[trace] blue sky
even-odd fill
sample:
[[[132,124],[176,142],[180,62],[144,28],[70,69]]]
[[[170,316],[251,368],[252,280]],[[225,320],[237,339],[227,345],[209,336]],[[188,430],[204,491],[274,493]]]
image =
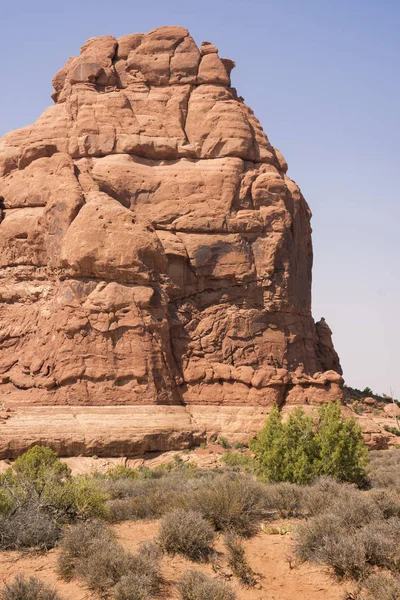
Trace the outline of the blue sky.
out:
[[[400,205],[398,177],[400,161],[400,84],[399,55],[400,3],[396,0],[204,0],[197,2],[190,0],[120,0],[116,3],[94,0],[59,2],[52,0],[20,0],[16,3],[2,3],[0,46],[1,57],[0,134],[33,122],[50,103],[51,77],[89,37],[144,32],[161,25],[178,24],[188,28],[197,42],[209,40],[219,47],[221,56],[235,59],[237,66],[233,73],[233,83],[260,120],[272,143],[281,150],[289,164],[289,174],[300,186],[313,211],[314,270],[313,275],[313,313],[315,318],[325,317],[334,332],[334,339],[349,385],[388,393],[391,387],[400,397],[400,260]]]

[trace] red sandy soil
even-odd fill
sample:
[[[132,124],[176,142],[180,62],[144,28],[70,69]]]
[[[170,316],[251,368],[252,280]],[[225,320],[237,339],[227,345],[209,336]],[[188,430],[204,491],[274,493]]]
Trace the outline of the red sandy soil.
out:
[[[163,600],[179,600],[175,584],[186,569],[199,569],[214,577],[226,578],[236,591],[238,600],[342,600],[346,592],[352,585],[339,583],[323,568],[315,565],[297,563],[293,556],[294,539],[292,534],[274,535],[261,532],[245,543],[248,562],[258,576],[259,581],[255,588],[243,587],[232,574],[227,564],[222,537],[218,538],[215,545],[218,555],[215,565],[194,563],[180,556],[171,557],[165,556],[162,561],[162,569],[166,584],[162,596]],[[55,570],[58,550],[54,549],[47,553],[19,552],[4,552],[0,554],[0,579],[2,583],[11,581],[16,574],[22,573],[28,576],[34,575],[45,582],[54,585],[65,600],[94,600],[99,597],[87,590],[82,582],[76,580],[66,583],[58,578]],[[125,522],[115,527],[121,544],[128,550],[135,552],[139,544],[144,541],[154,539],[157,535],[159,525],[157,521],[141,521],[137,522]]]

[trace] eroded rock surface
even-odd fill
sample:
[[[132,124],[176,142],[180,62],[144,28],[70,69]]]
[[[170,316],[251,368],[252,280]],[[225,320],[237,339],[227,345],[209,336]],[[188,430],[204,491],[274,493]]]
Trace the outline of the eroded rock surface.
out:
[[[231,86],[230,73],[235,63],[219,57],[217,47],[205,41],[199,49],[185,28],[163,27],[144,34],[96,38],[85,43],[79,56],[71,58],[53,79],[55,103],[33,125],[7,134],[0,142],[0,384],[0,393],[8,405],[220,405],[269,406],[275,403],[313,403],[341,397],[341,369],[328,326],[322,321],[315,325],[311,315],[311,277],[312,257],[310,211],[297,185],[286,175],[287,165],[280,152],[272,146],[253,113]]]

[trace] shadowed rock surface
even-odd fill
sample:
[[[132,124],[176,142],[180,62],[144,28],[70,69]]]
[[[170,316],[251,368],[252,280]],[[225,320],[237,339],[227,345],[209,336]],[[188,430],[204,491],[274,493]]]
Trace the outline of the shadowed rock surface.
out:
[[[126,441],[133,437],[136,405],[147,407],[148,425],[139,424],[140,452],[146,450],[146,432],[153,437],[149,447],[156,451],[159,429],[153,430],[151,405],[168,405],[165,415],[175,414],[179,434],[168,438],[169,424],[158,445],[176,447],[176,437],[188,443],[207,433],[235,429],[246,433],[249,426],[240,424],[240,407],[250,408],[252,426],[261,425],[271,404],[311,404],[341,398],[341,369],[328,326],[323,319],[316,326],[311,315],[311,279],[312,257],[310,211],[297,185],[286,175],[287,165],[280,152],[271,145],[258,120],[229,84],[233,61],[219,58],[217,47],[205,41],[199,49],[185,28],[172,26],[116,39],[110,36],[90,39],[53,79],[55,103],[33,125],[5,135],[0,142],[0,398],[20,419],[18,427],[13,412],[2,426],[0,453],[12,455],[43,438],[44,424],[28,418],[30,408],[47,407],[57,430],[61,407],[66,406],[63,449],[65,455],[104,446],[104,432],[96,447],[96,425],[83,432],[75,449],[69,421],[72,407],[132,407]],[[108,443],[117,454],[121,427],[107,408]],[[30,424],[23,428],[24,414]]]

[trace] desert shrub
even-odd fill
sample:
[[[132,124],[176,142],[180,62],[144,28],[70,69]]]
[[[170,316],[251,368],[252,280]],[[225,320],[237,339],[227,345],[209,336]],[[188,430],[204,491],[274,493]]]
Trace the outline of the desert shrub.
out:
[[[393,510],[382,505],[370,492],[360,492],[353,488],[345,488],[343,495],[337,494],[323,512],[318,513],[306,522],[299,525],[297,529],[297,553],[300,558],[331,566],[338,577],[348,576],[357,579],[364,578],[372,566],[390,569],[397,569],[399,565],[398,549],[400,545],[400,518],[391,516]]]
[[[76,575],[80,578],[84,579],[89,588],[100,593],[105,593],[116,585],[123,577],[128,575],[133,570],[134,564],[134,557],[116,542],[110,541],[105,543],[95,542],[91,545],[91,552],[84,557],[77,565],[75,569]]]
[[[69,580],[75,577],[83,579],[89,588],[101,594],[106,593],[113,589],[114,596],[120,600],[135,598],[146,598],[147,596],[134,595],[136,585],[138,594],[146,591],[147,595],[157,592],[161,582],[160,568],[159,566],[161,551],[156,545],[151,543],[143,544],[136,555],[127,552],[115,539],[115,535],[112,529],[95,520],[81,523],[70,528],[63,537],[58,560],[58,572],[64,579]]]
[[[60,576],[67,581],[74,577],[76,570],[81,564],[86,559],[93,553],[94,546],[107,545],[115,541],[115,534],[112,529],[103,525],[101,522],[91,521],[87,521],[70,527],[65,531],[60,544],[60,551],[58,557],[58,565],[57,569]]]
[[[400,517],[400,490],[392,489],[375,489],[375,488],[368,492],[367,492],[377,505],[385,518],[387,519],[391,517]]]
[[[142,542],[139,546],[139,550],[138,552],[140,557],[142,557],[147,561],[152,561],[155,563],[160,561],[162,557],[163,553],[159,543],[153,540]]]
[[[369,476],[369,480],[372,487],[379,488],[394,488],[400,491],[400,472],[398,467],[394,466],[389,466],[387,467],[378,468],[375,470],[370,472]]]
[[[364,445],[360,427],[354,419],[342,417],[339,402],[320,406],[317,423],[299,407],[291,412],[284,424],[279,409],[275,406],[271,412],[264,427],[249,445],[254,453],[258,475],[264,480],[274,482],[285,481],[301,484],[308,483],[318,476],[327,475],[342,481],[359,482],[365,475],[365,468],[367,457],[367,451]]]
[[[48,513],[42,511],[37,503],[31,502],[15,509],[13,513],[7,516],[1,514],[0,521],[0,550],[17,549],[30,547],[34,547],[45,550],[52,548],[56,543],[60,535],[60,527]]]
[[[290,414],[287,422],[283,424],[281,413],[276,405],[272,410],[263,429],[259,433],[255,439],[250,441],[250,448],[254,452],[258,475],[263,479],[271,482],[287,481],[294,483],[306,483],[313,479],[318,473],[317,465],[318,451],[315,441],[313,418],[304,414],[302,408],[297,408]]]
[[[367,469],[369,480],[372,487],[383,488],[394,488],[400,491],[400,454],[399,450],[389,450],[385,451],[371,451],[369,454],[369,463]]]
[[[361,429],[355,419],[342,417],[340,402],[334,403],[330,402],[319,407],[319,421],[316,433],[316,439],[319,450],[319,474],[330,476],[342,481],[358,483],[365,477],[367,460],[367,449],[364,443]]]
[[[140,477],[140,471],[133,468],[129,468],[125,466],[120,464],[115,466],[108,470],[105,477],[114,480],[122,479],[135,480]]]
[[[15,500],[9,490],[6,489],[3,482],[5,477],[0,475],[0,517],[10,515],[13,510],[15,504]]]
[[[139,478],[130,478],[126,477],[118,478],[113,478],[99,478],[98,481],[101,491],[108,496],[110,500],[119,499],[123,499],[133,497],[137,495],[149,485],[149,481],[144,481]]]
[[[386,431],[393,434],[397,436],[400,436],[400,429],[396,426],[383,425],[385,430]]]
[[[6,584],[0,593],[0,600],[61,600],[61,598],[53,588],[43,583],[35,577],[31,577],[28,579],[21,575],[17,575],[11,584]]]
[[[330,566],[337,577],[342,578],[348,577],[359,580],[363,578],[368,571],[368,565],[365,545],[359,535],[338,535],[331,538],[325,547],[325,553],[320,555],[323,560],[321,562]]]
[[[374,450],[370,451],[369,456],[369,461],[370,465],[379,464],[383,464],[387,466],[395,466],[400,464],[400,453],[399,449],[390,449],[392,450],[387,450],[383,452],[382,451]]]
[[[398,600],[400,597],[400,579],[399,577],[389,573],[377,573],[368,577],[363,584],[363,593],[359,595],[360,600]]]
[[[69,502],[69,506],[65,506],[65,513],[69,514],[69,518],[79,518],[83,519],[96,518],[107,518],[108,514],[108,509],[106,505],[108,498],[108,494],[102,490],[98,482],[95,478],[84,475],[80,475],[70,479],[67,483],[65,499]]]
[[[107,487],[102,489],[113,495],[114,499],[108,501],[107,505],[110,520],[115,522],[127,519],[146,519],[159,518],[172,509],[181,508],[200,511],[204,517],[213,523],[216,529],[235,529],[240,533],[251,533],[255,526],[265,515],[264,502],[264,486],[250,477],[243,474],[202,471],[198,469],[188,477],[184,472],[173,472],[159,479],[140,479],[132,481],[124,480],[123,487],[119,487],[122,480],[117,480],[118,494]]]
[[[329,513],[316,516],[305,523],[300,524],[297,530],[297,539],[296,552],[300,559],[314,562],[331,566],[338,577],[350,576],[358,580],[366,574],[366,550],[363,541],[353,534],[346,531],[337,515]]]
[[[400,565],[400,557],[399,553],[400,543],[400,519],[396,518],[389,518],[391,519],[368,523],[359,531],[355,534],[363,541],[366,551],[367,561],[369,565],[391,569],[398,569]]]
[[[217,440],[217,444],[221,445],[224,449],[228,449],[232,447],[232,446],[226,437],[222,436],[219,436]]]
[[[149,519],[160,518],[164,513],[178,502],[178,498],[183,494],[184,482],[180,484],[172,478],[155,479],[131,481],[129,487],[125,488],[126,497],[110,501],[107,506],[110,514],[110,519],[114,522],[127,519]],[[164,500],[168,497],[168,503]]]
[[[2,503],[10,504],[11,512],[26,503],[39,503],[44,508],[51,507],[53,511],[58,509],[59,504],[63,502],[65,483],[70,476],[70,469],[59,460],[57,456],[50,448],[37,446],[31,449],[16,459],[12,466],[8,468],[6,472],[0,476],[0,486]]]
[[[205,558],[209,555],[211,546],[215,536],[214,531],[210,523],[206,521],[200,513],[192,510],[176,509],[164,515],[160,525],[159,538],[160,545],[169,553],[173,554],[178,553],[184,554],[193,560],[200,560]]]
[[[371,522],[378,521],[384,517],[378,505],[371,496],[365,493],[354,490],[349,490],[347,494],[334,498],[330,505],[330,512],[339,519],[341,526],[349,530],[353,530],[361,527]]]
[[[118,523],[122,521],[133,520],[140,517],[137,516],[137,512],[136,501],[133,502],[129,499],[115,499],[117,500],[112,500],[107,503],[107,517],[110,522],[114,523]]]
[[[166,512],[174,508],[182,507],[193,508],[190,502],[190,497],[196,490],[206,486],[208,481],[214,480],[215,475],[211,473],[202,473],[197,469],[188,476],[186,472],[180,471],[173,471],[160,478],[140,479],[134,481],[122,480],[116,480],[115,485],[109,486],[107,481],[105,490],[114,498],[108,502],[108,506],[111,521],[118,521],[126,519],[148,519],[159,518]],[[164,499],[169,498],[167,503]]]
[[[277,511],[281,516],[285,518],[302,514],[303,501],[304,495],[304,488],[297,485],[286,482],[281,483],[266,485],[265,495],[266,499],[266,505],[270,510]]]
[[[231,531],[224,535],[224,540],[228,553],[228,562],[233,572],[241,581],[244,585],[254,586],[257,582],[254,571],[250,567],[246,559],[244,546],[239,536]]]
[[[254,468],[254,462],[252,457],[248,453],[241,451],[234,451],[230,450],[230,451],[225,452],[221,458],[221,462],[227,466],[238,470],[242,470],[246,472],[252,472]]]
[[[256,531],[258,523],[266,516],[265,501],[265,486],[242,474],[225,474],[207,482],[207,485],[201,487],[190,496],[191,506],[201,512],[206,519],[212,523],[217,530],[232,530],[241,535],[251,535]]]
[[[107,496],[102,493],[96,480],[86,476],[72,477],[68,466],[61,462],[53,451],[46,447],[36,446],[19,457],[13,464],[0,478],[0,547],[16,548],[34,546],[49,548],[53,546],[59,536],[62,525],[78,518],[105,517],[106,513],[105,503]]]
[[[332,478],[322,476],[317,479],[310,485],[302,487],[302,513],[313,516],[320,514],[328,510],[333,503],[339,501],[345,504],[350,501],[351,494],[354,489],[349,485],[340,483]]]
[[[137,505],[137,518],[157,518],[163,514],[170,506],[175,497],[184,494],[186,490],[193,489],[201,484],[192,483],[198,479],[202,479],[197,472],[192,478],[192,474],[188,477],[186,472],[182,471],[172,471],[167,474],[159,478],[141,478],[133,480],[126,479],[108,480],[101,481],[101,488],[104,493],[108,494],[111,500],[117,499],[121,500],[126,499],[132,499],[132,511],[135,512],[135,505]],[[169,507],[164,503],[167,495],[169,499]]]
[[[181,600],[236,600],[236,596],[234,592],[225,582],[215,579],[213,579],[198,571],[187,571],[183,576],[178,584],[178,588]]]
[[[62,483],[70,474],[70,469],[66,464],[61,462],[56,453],[48,447],[40,446],[35,446],[16,459],[11,468],[7,471],[12,478],[18,478],[20,482],[30,482],[40,496],[44,488],[51,482]]]
[[[131,559],[130,572],[123,576],[116,585],[113,591],[113,597],[117,600],[146,600],[158,592],[162,583],[162,578],[160,572],[160,561],[162,553],[160,547],[153,542],[146,542],[141,544],[137,555]]]
[[[58,573],[65,581],[77,577],[83,579],[89,588],[103,594],[114,588],[115,597],[119,600],[141,598],[140,594],[134,597],[134,587],[136,584],[139,590],[147,590],[147,594],[154,593],[158,590],[161,580],[159,565],[161,550],[153,543],[147,543],[140,546],[138,554],[134,555],[126,551],[116,540],[113,530],[96,521],[87,521],[71,527],[65,532],[60,545],[60,552],[58,558]]]
[[[152,588],[152,581],[146,574],[131,572],[126,575],[124,575],[116,585],[113,591],[113,598],[116,600],[147,600],[153,595]]]

